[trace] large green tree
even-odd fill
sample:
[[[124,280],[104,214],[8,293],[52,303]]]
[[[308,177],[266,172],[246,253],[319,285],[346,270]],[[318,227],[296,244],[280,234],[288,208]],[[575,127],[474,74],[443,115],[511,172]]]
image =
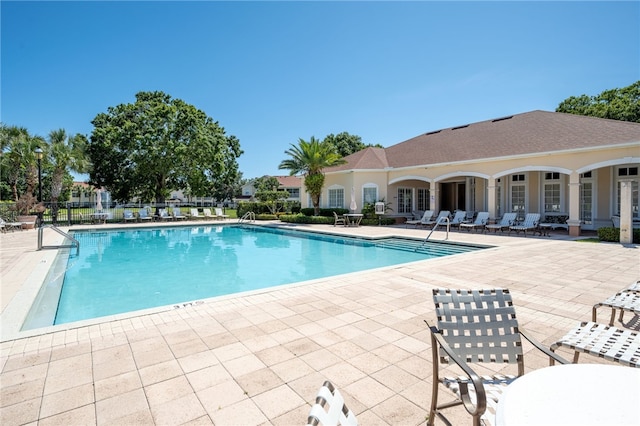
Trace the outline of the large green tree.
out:
[[[333,146],[335,151],[342,157],[345,157],[368,147],[383,147],[379,144],[375,144],[375,145],[363,143],[361,137],[356,135],[352,135],[347,132],[342,132],[336,135],[332,134],[327,135],[322,142],[330,143]]]
[[[162,92],[138,92],[135,103],[123,104],[108,108],[107,112],[98,114],[92,122],[94,129],[91,135],[88,150],[93,166],[89,181],[97,187],[105,186],[117,201],[127,201],[136,196],[146,201],[164,202],[171,190],[180,189],[194,196],[210,196],[223,187],[232,185],[237,179],[238,170],[237,159],[242,153],[238,139],[233,136],[227,136],[223,128],[203,112],[179,99],[174,99]]]
[[[291,148],[285,152],[290,158],[282,161],[278,168],[289,170],[291,176],[302,173],[304,176],[304,184],[311,197],[314,208],[314,214],[319,215],[319,203],[325,178],[323,171],[325,168],[344,164],[345,160],[334,150],[334,146],[329,142],[321,141],[312,136],[308,142],[300,138],[297,145],[291,144]]]
[[[561,102],[555,112],[561,112],[603,118],[640,123],[640,80],[627,87],[606,90],[598,95],[593,96],[583,95],[570,97]]]

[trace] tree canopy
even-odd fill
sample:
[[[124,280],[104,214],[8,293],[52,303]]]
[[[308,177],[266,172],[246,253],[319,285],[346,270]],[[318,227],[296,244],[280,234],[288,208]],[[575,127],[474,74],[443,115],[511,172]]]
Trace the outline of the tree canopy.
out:
[[[123,104],[108,108],[107,112],[98,114],[92,122],[94,129],[91,135],[88,150],[93,166],[90,176],[90,182],[97,187],[107,187],[115,200],[126,201],[136,196],[145,201],[164,202],[171,190],[181,189],[194,196],[206,196],[223,197],[236,182],[239,174],[237,160],[242,153],[239,141],[235,136],[226,136],[224,128],[203,112],[179,99],[173,99],[164,92],[137,92],[135,103]]]
[[[572,96],[561,102],[555,112],[561,112],[603,118],[640,123],[640,80],[627,87],[606,90],[598,95],[590,96],[584,94],[578,97]]]
[[[347,132],[342,132],[336,135],[332,134],[327,135],[324,139],[323,142],[331,144],[334,148],[335,152],[339,154],[341,157],[345,157],[368,147],[374,146],[382,148],[381,144],[364,144],[361,137],[356,135],[352,135]]]

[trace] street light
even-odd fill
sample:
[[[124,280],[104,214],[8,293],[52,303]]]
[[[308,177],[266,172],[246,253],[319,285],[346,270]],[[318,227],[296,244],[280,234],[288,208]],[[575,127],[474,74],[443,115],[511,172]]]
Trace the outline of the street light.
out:
[[[41,165],[41,161],[43,157],[43,150],[39,147],[35,149],[35,155],[37,160],[38,166],[38,179],[39,191],[38,202],[41,203],[42,201],[42,186]],[[43,220],[42,215],[42,211],[39,211],[38,214],[40,225],[41,227]]]

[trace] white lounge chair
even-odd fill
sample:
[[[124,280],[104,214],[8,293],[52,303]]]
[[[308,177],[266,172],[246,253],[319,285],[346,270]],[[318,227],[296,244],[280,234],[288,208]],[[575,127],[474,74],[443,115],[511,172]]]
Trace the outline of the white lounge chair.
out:
[[[422,225],[427,226],[435,227],[438,224],[446,224],[446,223],[445,219],[449,217],[450,217],[450,211],[448,210],[442,210],[438,215],[435,220],[425,221],[427,222],[421,222]]]
[[[466,215],[467,215],[466,211],[462,211],[458,210],[459,211],[456,211],[453,218],[450,222],[450,226],[453,227],[458,227],[463,223],[466,221]]]
[[[152,221],[152,216],[150,216],[146,208],[145,208],[138,210],[138,217],[140,220],[141,221]]]
[[[509,235],[513,231],[519,232],[523,230],[525,238],[527,231],[534,231],[538,226],[540,218],[540,213],[527,213],[524,220],[522,224],[517,225],[513,225],[509,227]]]
[[[131,221],[135,222],[137,218],[131,210],[124,210],[123,213],[123,221],[126,223],[130,221]]]
[[[220,208],[216,207],[215,209],[214,207],[215,214],[218,218],[223,219],[223,220],[229,218],[229,215],[227,215],[223,214],[222,208]]]
[[[186,220],[187,218],[186,216],[182,214],[181,209],[177,207],[174,207],[172,210],[172,215],[175,221],[176,220]]]
[[[173,220],[173,218],[168,212],[166,209],[159,209],[158,213],[158,218],[160,221],[169,220]]]
[[[495,224],[489,224],[485,225],[485,230],[494,230],[495,234],[499,229],[502,233],[506,228],[507,229],[514,224],[518,213],[505,213],[499,222]]]
[[[217,216],[212,213],[210,208],[203,208],[203,215],[205,219],[213,219],[215,220],[220,219]]]
[[[191,208],[190,211],[190,216],[189,214],[190,219],[205,219],[205,217],[204,215],[200,215],[197,209],[198,208]]]
[[[486,225],[489,218],[489,212],[479,212],[476,217],[473,223],[464,223],[460,224],[460,229],[466,229],[469,233],[473,228],[474,232],[479,228],[484,230]]]
[[[344,216],[342,215],[338,216],[336,212],[335,211],[333,212],[334,218],[334,227],[338,225],[346,226],[346,220]]]
[[[416,227],[426,222],[430,221],[434,214],[433,210],[428,210],[423,213],[423,214],[421,218],[416,220],[408,220],[405,222],[405,226],[411,225],[415,225]]]

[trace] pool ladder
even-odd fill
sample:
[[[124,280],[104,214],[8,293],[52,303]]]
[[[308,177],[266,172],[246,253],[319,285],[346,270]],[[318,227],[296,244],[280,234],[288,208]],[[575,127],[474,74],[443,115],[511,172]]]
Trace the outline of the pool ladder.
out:
[[[238,223],[251,222],[255,222],[255,213],[252,211],[248,211],[250,212],[246,212],[238,221]]]
[[[449,217],[444,217],[440,218],[436,223],[430,232],[427,236],[423,241],[420,247],[423,247],[427,242],[432,234],[436,229],[436,228],[444,222],[446,222],[447,226],[446,227],[446,236],[445,241],[448,240],[449,236],[450,226],[450,221]],[[416,248],[416,252],[417,250],[419,248]]]
[[[38,250],[47,249],[71,248],[76,247],[76,255],[79,255],[80,242],[70,235],[62,231],[54,225],[45,225],[38,228]],[[70,240],[70,244],[64,245],[43,246],[43,232],[45,228],[49,228],[53,230],[61,235],[67,239]]]

